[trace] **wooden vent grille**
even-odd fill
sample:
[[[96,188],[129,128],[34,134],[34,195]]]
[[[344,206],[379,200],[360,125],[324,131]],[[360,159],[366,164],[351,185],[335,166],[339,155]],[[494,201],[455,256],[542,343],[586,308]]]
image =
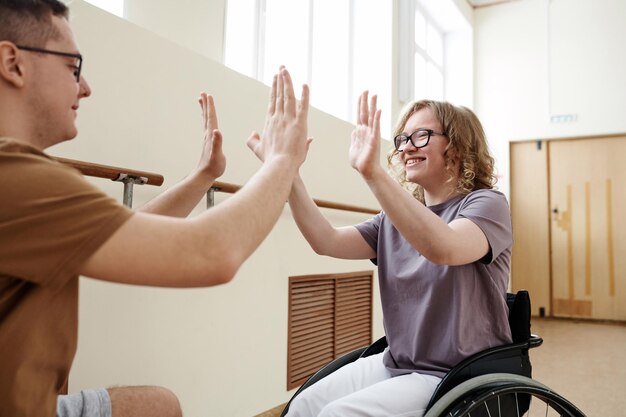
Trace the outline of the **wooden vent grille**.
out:
[[[336,358],[357,348],[370,344],[372,340],[372,291],[373,273],[369,271],[344,274],[290,277],[289,284],[288,354],[287,379],[287,389],[289,390],[302,384],[309,377],[326,364]]]

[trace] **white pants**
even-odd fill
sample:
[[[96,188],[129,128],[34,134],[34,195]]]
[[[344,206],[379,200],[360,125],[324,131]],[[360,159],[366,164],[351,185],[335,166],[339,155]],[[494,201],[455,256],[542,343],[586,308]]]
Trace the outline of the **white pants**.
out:
[[[339,369],[301,392],[291,403],[287,417],[376,417],[380,416],[413,417],[421,417],[437,385],[441,379],[434,376],[415,373],[392,377],[383,364],[383,353],[362,358]]]

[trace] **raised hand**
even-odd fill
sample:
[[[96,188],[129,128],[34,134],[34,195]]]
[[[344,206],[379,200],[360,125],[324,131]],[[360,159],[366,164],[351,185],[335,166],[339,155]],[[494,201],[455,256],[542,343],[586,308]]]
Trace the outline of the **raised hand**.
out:
[[[198,170],[209,179],[212,181],[218,178],[224,173],[226,165],[226,159],[222,150],[222,135],[218,128],[218,122],[213,97],[202,91],[198,100],[202,111],[202,118],[204,130],[204,144],[200,160],[198,166]]]
[[[247,145],[260,160],[265,161],[274,157],[285,156],[292,158],[300,165],[304,162],[310,141],[307,136],[307,122],[309,103],[309,90],[307,85],[303,85],[301,98],[298,103],[295,97],[292,82],[289,72],[282,66],[278,74],[274,75],[271,91],[266,119],[262,135],[254,132],[247,141]]]
[[[357,124],[351,135],[351,143],[349,151],[349,158],[351,166],[355,169],[366,179],[370,178],[376,170],[381,168],[380,163],[380,117],[381,111],[377,109],[377,95],[372,95],[368,108],[368,91],[364,91],[358,99]]]

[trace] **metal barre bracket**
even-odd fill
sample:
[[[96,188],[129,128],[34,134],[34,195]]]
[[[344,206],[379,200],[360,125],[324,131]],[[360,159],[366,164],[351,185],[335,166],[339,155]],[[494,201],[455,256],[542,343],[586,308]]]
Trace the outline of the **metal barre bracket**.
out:
[[[133,187],[135,184],[142,185],[146,184],[149,178],[145,177],[131,175],[124,173],[119,173],[118,177],[111,181],[122,182],[124,183],[123,204],[130,208],[132,207],[133,191]]]

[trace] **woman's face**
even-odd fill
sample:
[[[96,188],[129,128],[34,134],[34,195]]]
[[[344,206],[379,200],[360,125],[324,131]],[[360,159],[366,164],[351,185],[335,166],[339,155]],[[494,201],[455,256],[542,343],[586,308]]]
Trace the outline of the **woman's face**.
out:
[[[410,141],[398,155],[403,164],[406,174],[406,179],[411,182],[419,184],[427,191],[433,192],[443,186],[449,180],[449,175],[445,168],[445,160],[444,153],[449,141],[448,137],[438,134],[432,134],[428,143],[425,147],[415,148]],[[407,121],[403,130],[403,134],[408,136],[419,129],[430,129],[436,132],[443,133],[443,128],[441,124],[430,109],[423,108],[412,115]]]

